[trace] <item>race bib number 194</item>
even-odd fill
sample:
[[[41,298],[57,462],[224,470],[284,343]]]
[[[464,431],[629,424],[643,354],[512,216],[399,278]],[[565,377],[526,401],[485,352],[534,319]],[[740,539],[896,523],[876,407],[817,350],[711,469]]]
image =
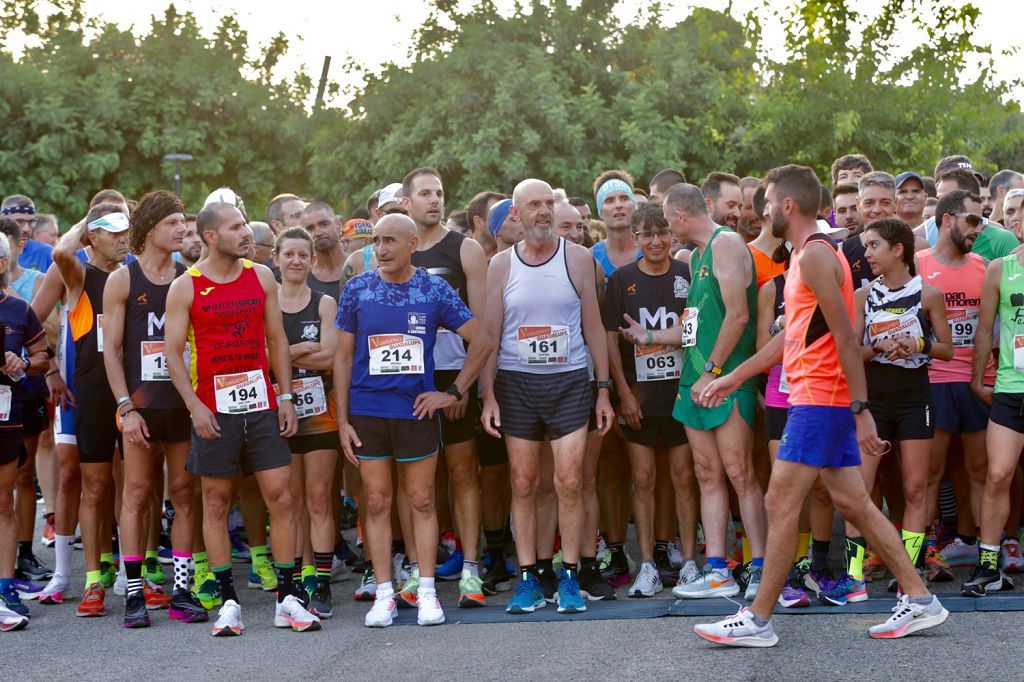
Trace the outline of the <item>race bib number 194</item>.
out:
[[[219,413],[232,414],[240,414],[269,409],[269,400],[266,382],[262,370],[255,370],[236,374],[220,375],[214,376],[214,385],[216,406]]]

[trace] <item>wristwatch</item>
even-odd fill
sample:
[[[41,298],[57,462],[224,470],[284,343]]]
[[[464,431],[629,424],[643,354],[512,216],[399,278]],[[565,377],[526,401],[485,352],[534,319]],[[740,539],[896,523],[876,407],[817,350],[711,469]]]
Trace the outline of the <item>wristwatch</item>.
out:
[[[446,390],[445,392],[456,397],[457,401],[461,401],[463,398],[463,394],[459,390],[457,386],[453,382]]]
[[[605,380],[603,381],[597,381],[597,389],[603,389],[612,390],[614,385],[613,380]]]
[[[716,376],[720,376],[722,372],[722,367],[718,366],[712,361],[708,360],[704,366],[704,371],[711,373]]]
[[[869,410],[870,406],[867,401],[851,400],[850,407],[851,412],[856,415],[864,411]]]

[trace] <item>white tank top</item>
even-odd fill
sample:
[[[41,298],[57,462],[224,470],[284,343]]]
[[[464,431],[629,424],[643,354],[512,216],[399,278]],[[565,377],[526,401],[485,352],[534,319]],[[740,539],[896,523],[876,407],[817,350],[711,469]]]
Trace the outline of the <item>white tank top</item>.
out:
[[[567,262],[565,240],[559,237],[557,248],[553,256],[543,264],[534,266],[521,261],[515,245],[511,250],[511,264],[508,282],[504,294],[504,323],[498,360],[498,369],[538,374],[562,373],[587,367],[587,355],[581,331],[581,299],[570,278]]]

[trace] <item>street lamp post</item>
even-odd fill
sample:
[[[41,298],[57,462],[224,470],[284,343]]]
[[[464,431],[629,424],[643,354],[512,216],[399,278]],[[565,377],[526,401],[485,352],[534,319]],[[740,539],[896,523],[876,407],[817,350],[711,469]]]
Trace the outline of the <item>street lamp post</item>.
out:
[[[193,156],[189,154],[171,153],[163,156],[163,161],[173,161],[175,164],[175,170],[174,179],[176,196],[181,197],[182,187],[182,163],[193,160]]]

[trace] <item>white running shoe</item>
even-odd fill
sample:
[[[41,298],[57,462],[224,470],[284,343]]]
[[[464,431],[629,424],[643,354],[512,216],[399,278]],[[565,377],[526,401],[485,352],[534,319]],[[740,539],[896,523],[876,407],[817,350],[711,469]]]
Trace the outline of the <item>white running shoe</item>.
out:
[[[332,561],[331,580],[330,578],[331,583],[341,582],[349,580],[351,576],[351,569],[344,561],[335,556]]]
[[[127,580],[126,576],[122,570],[119,570],[113,587],[114,593],[120,596],[125,596],[127,589]]]
[[[0,632],[13,631],[23,629],[29,624],[29,618],[13,611],[0,604]]]
[[[681,568],[684,562],[679,547],[678,543],[674,541],[670,541],[668,547],[668,558],[672,567],[677,569]]]
[[[1002,570],[1008,573],[1019,573],[1024,572],[1024,557],[1021,552],[1021,547],[1018,539],[1014,538],[1005,538],[1001,544],[1001,560]]]
[[[435,589],[421,588],[417,592],[417,605],[418,613],[417,620],[418,624],[422,626],[437,625],[445,622],[445,616],[438,599],[437,594]]]
[[[365,617],[365,626],[373,628],[381,628],[390,626],[397,613],[397,604],[394,591],[384,591],[378,590],[372,607]]]
[[[936,596],[932,595],[932,601],[926,605],[914,603],[908,595],[902,595],[892,610],[893,614],[886,622],[869,628],[869,636],[873,638],[900,638],[918,631],[935,627],[943,623],[948,617],[949,613],[941,604]]]
[[[319,617],[309,612],[298,598],[290,594],[276,604],[274,626],[280,628],[290,628],[296,632],[315,631],[321,629],[321,621]]]
[[[376,596],[377,590],[377,584],[375,579],[375,575],[372,569],[367,569],[363,574],[360,584],[355,591],[354,598],[358,601],[368,601]]]
[[[39,602],[45,604],[60,604],[68,594],[70,586],[70,577],[59,573],[55,573],[39,595]]]
[[[748,583],[745,591],[744,598],[747,601],[752,601],[756,598],[761,580],[763,567],[759,566],[751,566],[750,569]]]
[[[686,560],[685,562],[680,570],[677,582],[677,585],[682,585],[694,582],[700,578],[701,574],[694,560]]]
[[[942,549],[941,553],[948,566],[971,566],[977,564],[979,553],[979,547],[977,542],[973,545],[968,545],[958,537]]]
[[[671,593],[678,598],[700,598],[731,597],[739,594],[739,586],[728,571],[717,571],[706,565],[703,573],[696,581],[676,586]]]
[[[633,598],[648,597],[652,597],[663,590],[663,584],[659,572],[653,563],[649,562],[642,562],[639,570],[632,585],[628,591],[628,596]]]
[[[240,606],[237,601],[230,599],[223,604],[219,610],[217,619],[212,628],[211,636],[238,636],[242,634],[244,630],[244,626],[241,619],[241,611]]]
[[[693,629],[696,634],[709,641],[727,646],[764,648],[775,646],[778,640],[770,620],[763,626],[759,626],[754,623],[752,612],[747,608],[742,608],[737,614],[715,623],[694,625]]]
[[[607,544],[603,536],[599,536],[598,539],[595,558],[598,565],[601,565],[604,561],[608,552]]]

